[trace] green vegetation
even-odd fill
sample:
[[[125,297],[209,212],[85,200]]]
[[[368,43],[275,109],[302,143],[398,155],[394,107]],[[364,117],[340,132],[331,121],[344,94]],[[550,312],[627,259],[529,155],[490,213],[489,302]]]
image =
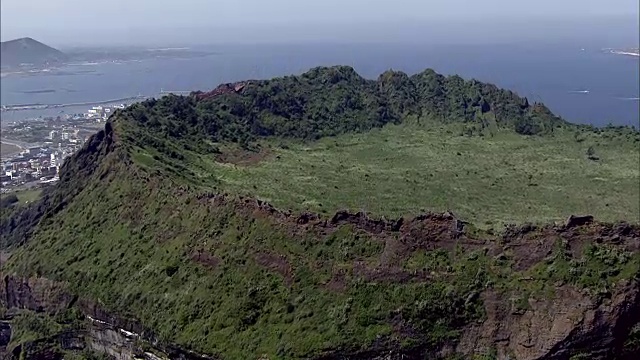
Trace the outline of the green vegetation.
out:
[[[640,323],[634,326],[626,341],[624,345],[624,353],[627,357],[626,358],[632,359],[634,355],[640,353]]]
[[[22,142],[36,144],[40,142],[49,135],[50,129],[47,125],[36,123],[20,131],[15,131],[3,129],[4,135],[5,135],[12,140],[16,140]],[[6,155],[3,151],[1,155]],[[19,148],[16,152],[20,152]]]
[[[80,298],[93,299],[111,313],[140,320],[163,343],[230,359],[255,358],[257,354],[286,359],[365,350],[375,344],[382,349],[425,349],[430,352],[455,343],[467,326],[486,317],[481,294],[491,289],[526,306],[528,297],[543,294],[552,302],[555,283],[561,281],[599,296],[620,280],[638,277],[638,255],[612,244],[588,244],[581,250],[569,249],[557,233],[538,241],[558,244],[553,256],[520,269],[515,264],[524,256],[510,253],[503,241],[519,237],[494,235],[501,224],[512,222],[546,222],[579,212],[592,212],[600,218],[637,220],[638,206],[637,131],[621,128],[598,130],[568,125],[541,106],[490,85],[424,72],[412,77],[388,71],[376,81],[363,80],[348,67],[318,68],[300,76],[221,87],[214,93],[147,101],[120,112],[81,151],[64,164],[59,184],[43,192],[41,200],[18,209],[10,218],[2,220],[3,246],[13,250],[5,271],[25,276],[42,276],[66,283]],[[330,217],[344,207],[389,217],[450,209],[477,224],[458,234],[459,222],[445,217],[423,217],[401,224],[372,221],[366,214],[351,220]],[[579,227],[591,239],[615,230],[603,227]],[[282,213],[255,200],[256,195],[283,209]],[[302,210],[312,210],[328,214],[320,220]],[[525,287],[519,279],[526,276],[532,279]],[[495,358],[493,350],[478,358]]]
[[[8,346],[16,345],[22,343],[29,342],[45,338],[50,338],[58,334],[62,331],[62,326],[53,320],[49,315],[39,314],[29,311],[25,311],[13,318],[12,325],[12,343]]]
[[[292,358],[317,354],[321,350],[371,344],[378,335],[392,335],[390,320],[394,309],[403,309],[403,318],[415,320],[422,342],[424,337],[437,344],[456,336],[456,327],[480,316],[479,307],[470,305],[451,311],[447,303],[452,300],[464,304],[469,292],[482,285],[476,279],[478,266],[472,260],[467,268],[460,262],[461,279],[452,285],[444,279],[430,283],[402,284],[366,282],[354,275],[353,261],[357,259],[374,264],[382,249],[379,243],[370,241],[368,246],[360,245],[368,235],[344,228],[321,242],[310,236],[294,241],[282,227],[267,220],[259,220],[236,213],[230,205],[217,208],[173,196],[160,187],[147,191],[145,185],[109,177],[107,186],[97,191],[112,194],[99,203],[92,200],[98,193],[83,193],[57,218],[48,220],[32,241],[12,256],[13,270],[39,273],[68,281],[78,293],[100,299],[117,313],[133,313],[158,332],[161,339],[203,352],[223,354],[230,358],[246,358],[258,352]],[[350,274],[346,280],[347,291],[330,291],[322,284],[330,281],[333,269],[339,268]],[[121,202],[121,198],[131,199],[130,205],[122,207],[122,217],[103,217],[104,211]],[[215,269],[192,260],[199,252],[219,261]],[[145,208],[146,214],[127,225],[128,212]],[[212,222],[200,236],[193,236],[193,229],[206,221]],[[295,270],[289,275],[280,274],[279,260]],[[159,224],[152,214],[173,219]],[[180,212],[176,211],[175,202],[185,204]]]
[[[150,170],[175,173],[178,181],[205,188],[242,193],[263,198],[279,207],[330,213],[339,208],[362,210],[378,215],[401,216],[428,210],[438,211],[451,210],[482,227],[490,227],[512,222],[548,222],[579,213],[591,213],[606,221],[624,220],[638,222],[640,191],[637,187],[640,133],[628,128],[596,129],[571,125],[554,116],[541,104],[530,105],[527,100],[493,86],[455,77],[444,77],[429,70],[411,77],[397,72],[386,72],[376,81],[365,80],[348,67],[316,68],[300,76],[245,83],[240,95],[224,85],[213,98],[197,93],[189,97],[170,96],[140,104],[119,115],[125,120],[119,124],[132,146],[134,160]],[[219,160],[219,153],[240,152],[247,148],[247,156],[254,159],[236,166]],[[546,136],[523,136],[518,134],[542,134]],[[241,148],[229,147],[229,142],[238,144]],[[305,144],[294,139],[307,139]]]
[[[391,123],[400,123],[411,117],[420,123],[431,119],[446,123],[465,123],[467,133],[481,133],[507,129],[528,135],[553,133],[554,129],[569,126],[566,122],[555,116],[542,104],[531,105],[526,98],[521,98],[512,92],[473,80],[465,81],[457,76],[445,77],[429,70],[410,77],[403,73],[387,71],[376,81],[363,79],[350,67],[338,66],[329,68],[315,68],[302,75],[240,84],[241,94],[237,93],[234,86],[223,86],[210,94],[195,93],[189,97],[168,96],[134,105],[118,116],[135,122],[141,130],[129,129],[129,140],[143,146],[158,146],[162,142],[152,136],[169,137],[193,148],[211,150],[199,142],[214,141],[231,141],[249,147],[251,141],[261,137],[277,137],[313,139],[349,132],[362,132]]]
[[[14,193],[17,197],[19,202],[23,204],[25,203],[29,203],[37,201],[40,197],[42,193],[42,189],[30,189],[28,190],[22,190],[14,192]]]
[[[496,283],[506,292],[519,295],[513,298],[516,300],[516,308],[523,310],[529,309],[529,298],[544,299],[552,297],[557,284],[570,284],[589,293],[593,298],[602,299],[610,297],[612,290],[619,281],[627,279],[633,279],[640,274],[640,253],[633,253],[611,245],[593,244],[587,245],[580,256],[572,256],[566,242],[559,241],[553,254],[522,274],[514,276],[510,275],[506,277],[512,279],[508,282]],[[521,281],[524,277],[528,281]]]
[[[0,197],[0,208],[8,208],[19,202],[19,200],[15,193],[3,193]]]
[[[20,233],[14,232],[16,225],[16,219],[22,215],[27,215],[33,222],[37,222],[42,212],[30,213],[29,209],[37,208],[43,211],[43,207],[39,206],[37,200],[41,199],[42,189],[31,189],[0,194],[0,227],[0,249],[3,249],[16,241],[22,237],[25,233]]]
[[[83,328],[83,315],[77,310],[72,308],[53,315],[40,312],[36,312],[27,310],[20,310],[12,316],[11,325],[12,331],[11,342],[7,345],[10,351],[18,345],[22,346],[20,358],[28,359],[34,357],[38,357],[38,353],[55,348],[57,352],[62,353],[61,344],[63,337],[72,331],[76,331]],[[92,359],[102,359],[104,358],[87,351],[80,354],[75,354],[71,352],[65,355],[65,359],[69,354],[69,358]]]
[[[37,201],[40,197],[42,193],[42,189],[34,188],[36,189],[21,190],[4,193],[0,195],[0,207],[5,208],[14,205],[22,205],[33,202]]]
[[[288,143],[285,150],[273,142],[263,144],[263,160],[254,163],[237,165],[216,162],[214,157],[205,155],[189,157],[189,162],[203,178],[224,190],[257,196],[279,207],[330,213],[341,208],[366,211],[376,215],[397,216],[413,215],[426,211],[451,211],[479,226],[500,229],[504,223],[546,223],[565,219],[572,214],[591,214],[604,221],[625,220],[638,223],[640,211],[640,190],[638,186],[640,154],[635,143],[622,135],[585,133],[585,142],[576,142],[568,131],[559,131],[551,137],[523,137],[513,133],[501,132],[492,137],[459,136],[460,126],[451,125],[427,128],[415,125],[394,125],[363,134],[345,135],[309,143]],[[594,144],[601,159],[596,163],[585,157],[586,144]]]
[[[20,152],[21,149],[18,146],[1,142],[0,143],[0,157],[4,158],[5,157]]]
[[[280,207],[331,213],[339,208],[362,210],[378,215],[401,216],[428,210],[439,211],[452,210],[483,228],[513,222],[550,222],[578,213],[592,213],[604,221],[626,220],[638,222],[640,191],[637,187],[640,133],[628,128],[595,129],[570,125],[555,117],[541,104],[534,105],[510,92],[474,81],[464,81],[458,77],[444,77],[428,70],[412,77],[396,72],[386,72],[376,81],[364,80],[348,67],[316,68],[303,75],[245,84],[241,95],[223,86],[217,96],[200,100],[204,94],[181,97],[170,96],[140,104],[119,115],[127,120],[119,124],[132,145],[134,161],[151,170],[176,174],[179,182],[262,197]],[[219,159],[218,153],[241,152],[243,147],[252,160],[235,166]],[[317,142],[299,142],[294,139],[318,140]],[[241,148],[229,147],[229,142],[238,144]],[[542,136],[521,136],[525,134],[546,134]]]
[[[68,281],[72,289],[81,295],[99,299],[111,311],[118,314],[133,314],[147,326],[155,330],[162,341],[176,343],[185,348],[235,359],[261,354],[282,358],[301,358],[336,349],[365,348],[381,337],[401,347],[427,343],[436,346],[456,339],[465,325],[484,317],[484,312],[478,293],[491,288],[525,298],[552,286],[559,279],[597,293],[606,285],[639,273],[637,258],[604,246],[586,248],[582,256],[563,255],[526,271],[514,271],[507,261],[495,260],[484,251],[422,250],[409,257],[401,256],[390,265],[408,269],[403,272],[393,271],[384,265],[383,251],[395,241],[393,236],[385,240],[347,225],[325,236],[302,232],[295,236],[297,226],[254,215],[233,199],[215,206],[194,196],[178,196],[170,190],[170,183],[140,183],[119,170],[103,179],[103,186],[82,193],[61,213],[43,222],[31,241],[12,255],[9,270],[29,274],[45,274],[50,278]],[[431,274],[427,281],[399,281],[424,269]],[[541,288],[522,288],[518,285],[522,276],[530,276]],[[392,325],[400,320],[410,330],[408,336]],[[103,215],[116,206],[119,213]],[[376,268],[385,276],[376,278]]]

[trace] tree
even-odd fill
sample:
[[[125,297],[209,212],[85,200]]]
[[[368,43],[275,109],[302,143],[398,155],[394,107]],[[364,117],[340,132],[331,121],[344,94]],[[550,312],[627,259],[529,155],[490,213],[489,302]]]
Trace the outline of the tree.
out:
[[[518,134],[525,135],[535,135],[541,132],[541,128],[533,119],[528,117],[524,117],[524,118],[517,120],[516,119],[515,130]]]

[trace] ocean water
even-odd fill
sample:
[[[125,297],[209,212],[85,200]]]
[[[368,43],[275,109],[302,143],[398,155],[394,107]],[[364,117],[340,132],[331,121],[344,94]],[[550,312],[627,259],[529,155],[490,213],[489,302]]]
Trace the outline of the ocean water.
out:
[[[2,78],[0,95],[2,105],[37,103],[54,104],[99,101],[141,95],[158,96],[161,89],[173,91],[203,90],[212,89],[221,83],[250,79],[261,79],[291,74],[299,74],[315,66],[334,65],[351,65],[365,78],[374,78],[387,69],[401,70],[411,74],[430,68],[444,74],[458,74],[467,79],[473,78],[513,90],[532,101],[543,102],[557,114],[572,122],[593,124],[599,126],[609,124],[639,126],[640,58],[606,53],[598,46],[586,47],[582,44],[567,44],[543,45],[530,44],[510,45],[429,46],[413,45],[340,44],[233,46],[229,45],[206,48],[218,54],[206,57],[177,59],[155,59],[123,63],[79,64],[65,67],[54,72],[34,75],[10,75]],[[60,113],[60,109],[44,111],[19,111],[2,113],[2,120],[14,120],[27,117],[48,116]],[[61,109],[67,112],[83,112],[85,107]]]

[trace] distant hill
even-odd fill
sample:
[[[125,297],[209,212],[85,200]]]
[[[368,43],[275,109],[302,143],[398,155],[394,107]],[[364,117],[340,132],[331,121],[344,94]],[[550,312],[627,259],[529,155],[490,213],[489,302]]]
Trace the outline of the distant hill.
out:
[[[28,37],[9,41],[2,42],[0,50],[1,58],[0,63],[3,68],[8,68],[24,66],[30,66],[34,67],[58,63],[65,61],[67,57],[64,53],[56,49]]]

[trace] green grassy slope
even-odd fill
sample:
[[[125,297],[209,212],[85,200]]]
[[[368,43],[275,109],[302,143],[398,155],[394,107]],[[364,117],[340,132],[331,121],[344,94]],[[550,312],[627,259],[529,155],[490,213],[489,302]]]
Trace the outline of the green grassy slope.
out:
[[[151,178],[132,163],[111,167],[110,173],[78,194],[68,207],[39,225],[39,229],[25,246],[17,249],[10,260],[7,271],[25,275],[40,275],[67,282],[75,293],[94,299],[113,313],[140,319],[144,325],[156,331],[161,341],[175,343],[185,348],[230,359],[245,359],[264,353],[273,358],[301,358],[338,350],[345,352],[376,346],[394,348],[421,346],[434,351],[442,345],[456,340],[464,326],[484,317],[481,299],[473,295],[489,289],[505,292],[505,297],[519,299],[525,308],[529,297],[548,297],[557,281],[573,283],[597,294],[619,280],[639,273],[640,257],[611,245],[596,245],[575,256],[567,255],[559,242],[558,256],[551,264],[527,270],[515,270],[515,254],[497,260],[493,254],[500,250],[484,251],[498,245],[498,238],[485,234],[481,240],[447,237],[439,244],[428,237],[409,252],[393,250],[403,235],[400,231],[376,234],[349,224],[313,231],[297,224],[297,218],[287,219],[256,207],[254,200],[206,196],[182,192],[172,181]],[[431,227],[450,229],[445,220],[437,217],[415,223],[415,230]],[[464,247],[470,240],[480,245],[476,251]],[[533,280],[524,287],[518,279],[529,277]],[[618,271],[608,272],[610,265]]]
[[[606,219],[633,219],[637,195],[630,184],[637,171],[630,167],[638,134],[627,130],[581,131],[512,94],[476,82],[462,83],[426,72],[412,78],[389,72],[377,82],[364,81],[345,68],[317,69],[300,77],[260,82],[204,100],[203,94],[145,102],[114,115],[105,128],[63,166],[60,183],[44,192],[41,199],[2,223],[3,245],[13,252],[3,271],[24,276],[42,276],[67,283],[74,293],[93,300],[112,313],[141,320],[162,342],[228,359],[310,357],[334,352],[346,354],[367,349],[416,349],[423,354],[436,353],[444,344],[454,345],[464,328],[486,316],[480,294],[491,290],[525,310],[529,299],[553,299],[556,284],[574,285],[597,298],[609,296],[615,284],[640,273],[640,257],[626,241],[640,237],[638,227],[592,224],[575,229],[532,227],[502,234],[468,225],[460,232],[461,223],[447,215],[427,215],[395,222],[377,221],[375,217],[417,214],[422,209],[452,209],[484,227],[512,221],[545,221],[592,208]],[[267,153],[264,160],[236,165],[222,160],[245,156],[247,151]],[[363,207],[374,216],[337,213],[341,207]],[[324,217],[287,211],[291,208],[324,211]],[[280,211],[254,199],[256,195],[273,201],[284,209]],[[598,161],[586,159],[587,146],[594,146]],[[592,191],[605,205],[584,198],[584,191]],[[515,131],[545,134],[543,138],[518,135]],[[565,201],[554,199],[557,190],[565,190]],[[627,197],[617,195],[617,190],[628,191]],[[600,177],[610,188],[599,187]],[[620,231],[616,241],[606,239]]]
[[[640,189],[638,185],[640,156],[637,143],[613,132],[600,133],[586,132],[578,143],[573,132],[559,131],[551,137],[526,137],[506,132],[497,133],[494,137],[460,136],[458,126],[427,127],[412,125],[393,125],[364,134],[346,135],[310,143],[289,143],[284,150],[278,141],[264,144],[261,152],[246,153],[250,160],[234,164],[222,163],[207,154],[189,162],[202,166],[202,174],[212,174],[221,187],[230,191],[256,195],[279,207],[327,213],[340,208],[366,211],[379,216],[406,216],[426,211],[452,211],[479,226],[499,228],[506,223],[547,223],[564,219],[573,214],[591,214],[604,221],[625,220],[638,223],[640,211]],[[586,154],[589,147],[596,149],[599,160],[590,160]]]

